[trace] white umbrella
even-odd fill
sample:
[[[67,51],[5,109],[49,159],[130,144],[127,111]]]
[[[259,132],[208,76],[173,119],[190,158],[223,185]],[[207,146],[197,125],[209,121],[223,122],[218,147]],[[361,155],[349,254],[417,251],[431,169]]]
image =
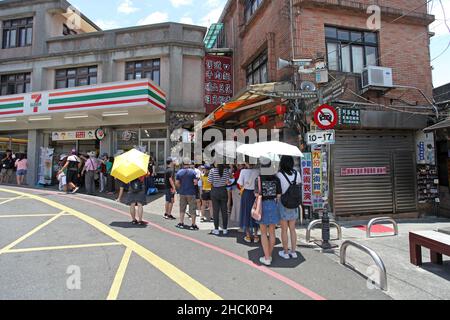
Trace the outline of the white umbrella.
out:
[[[273,161],[279,161],[279,155],[286,155],[296,157],[303,157],[303,155],[299,148],[293,145],[277,141],[265,141],[267,142],[262,142],[251,144],[242,145],[237,148],[237,152],[244,154],[251,157],[258,158],[267,158]]]

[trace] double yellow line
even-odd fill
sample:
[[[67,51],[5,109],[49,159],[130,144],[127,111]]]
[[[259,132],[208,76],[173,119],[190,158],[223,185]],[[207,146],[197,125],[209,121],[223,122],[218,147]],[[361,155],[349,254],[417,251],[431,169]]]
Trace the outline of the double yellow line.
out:
[[[189,293],[199,300],[222,300],[222,298],[194,279],[167,261],[161,258],[149,250],[93,218],[78,211],[51,200],[37,196],[32,194],[28,194],[13,190],[0,189],[0,191],[15,194],[21,197],[28,197],[39,201],[57,209],[61,210],[61,212],[35,228],[25,235],[0,250],[0,255],[7,252],[23,240],[46,226],[58,218],[66,213],[70,214],[89,224],[126,247],[126,249],[118,269],[109,293],[107,299],[117,299],[124,276],[132,253],[136,254],[144,259]]]

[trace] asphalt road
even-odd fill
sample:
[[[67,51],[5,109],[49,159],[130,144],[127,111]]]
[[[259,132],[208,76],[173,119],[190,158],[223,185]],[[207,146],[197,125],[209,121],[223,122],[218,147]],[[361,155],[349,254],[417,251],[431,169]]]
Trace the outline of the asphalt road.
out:
[[[68,195],[57,192],[0,186],[0,299],[217,299],[295,300],[312,299],[391,299],[379,289],[368,288],[366,278],[330,259],[325,254],[306,247],[298,247],[299,260],[282,260],[277,253],[281,248],[278,239],[271,267],[260,266],[258,260],[262,253],[260,246],[242,242],[242,235],[233,229],[228,236],[212,236],[208,230],[192,231],[175,229],[175,222],[164,220],[159,212],[145,214],[148,225],[144,227],[130,225],[126,206],[107,199],[78,195]],[[146,209],[153,210],[151,202]]]

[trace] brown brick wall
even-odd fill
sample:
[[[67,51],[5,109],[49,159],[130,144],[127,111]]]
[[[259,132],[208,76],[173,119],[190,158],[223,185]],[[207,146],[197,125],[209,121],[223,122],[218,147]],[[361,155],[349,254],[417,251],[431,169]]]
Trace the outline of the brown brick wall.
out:
[[[265,0],[265,4],[261,6],[251,21],[245,26],[243,16],[243,1],[234,2],[224,20],[227,39],[227,46],[234,49],[234,69],[235,93],[246,87],[245,66],[265,48],[268,48],[269,58],[269,81],[275,81],[286,80],[289,76],[289,69],[276,71],[276,63],[278,58],[291,59],[291,36],[289,20],[289,0]],[[393,24],[387,24],[394,18],[382,16],[382,28],[380,32],[379,54],[380,60],[379,65],[393,68],[394,84],[416,86],[423,90],[428,96],[432,97],[432,83],[429,52],[429,42],[427,26],[401,19]],[[317,52],[326,54],[324,25],[329,24],[348,28],[367,29],[366,24],[367,14],[363,12],[334,9],[328,9],[324,7],[312,7],[296,6],[295,11],[295,58],[312,58]],[[379,5],[408,11],[416,8],[425,2],[425,0],[357,0],[356,2]],[[419,93],[410,90],[406,93],[394,90],[387,94],[387,98],[379,99],[370,98],[381,103],[390,104],[390,98],[399,96],[411,103],[425,104],[426,102]],[[355,79],[351,78],[348,83],[356,90]],[[418,12],[426,13],[426,4],[418,10]],[[355,100],[354,96],[347,94],[345,98]],[[322,0],[334,2],[334,0]],[[308,76],[302,76],[306,80]]]

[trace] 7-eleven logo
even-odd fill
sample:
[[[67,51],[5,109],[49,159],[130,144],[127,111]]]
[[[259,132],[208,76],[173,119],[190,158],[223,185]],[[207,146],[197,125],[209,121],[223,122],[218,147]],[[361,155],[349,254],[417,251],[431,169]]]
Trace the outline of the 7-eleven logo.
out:
[[[33,113],[37,113],[38,111],[38,107],[41,106],[42,102],[41,104],[42,94],[40,93],[36,94],[32,94],[31,98],[32,98],[31,106],[33,109]]]

